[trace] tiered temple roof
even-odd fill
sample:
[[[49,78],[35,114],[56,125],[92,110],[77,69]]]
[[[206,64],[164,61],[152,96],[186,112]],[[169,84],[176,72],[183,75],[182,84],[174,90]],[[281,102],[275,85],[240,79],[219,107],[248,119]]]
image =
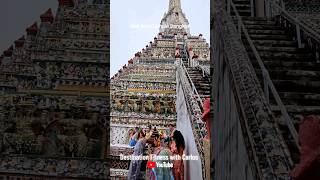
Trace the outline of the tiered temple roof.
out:
[[[160,31],[156,37],[140,51],[134,54],[134,57],[128,60],[128,64],[124,65],[111,79],[111,140],[111,157],[118,162],[111,165],[111,176],[119,176],[126,177],[128,172],[130,161],[119,161],[120,155],[117,151],[121,151],[125,154],[132,152],[132,147],[129,146],[129,130],[136,127],[145,128],[149,125],[161,130],[167,130],[169,124],[175,124],[177,121],[177,107],[176,103],[177,97],[177,67],[182,58],[181,53],[186,46],[190,48],[189,54],[193,59],[194,62],[198,62],[199,66],[210,67],[209,60],[209,46],[201,35],[197,36],[191,36],[189,31],[188,22],[181,9],[180,0],[171,0],[169,6],[169,10],[161,20]],[[192,133],[187,135],[193,137]]]

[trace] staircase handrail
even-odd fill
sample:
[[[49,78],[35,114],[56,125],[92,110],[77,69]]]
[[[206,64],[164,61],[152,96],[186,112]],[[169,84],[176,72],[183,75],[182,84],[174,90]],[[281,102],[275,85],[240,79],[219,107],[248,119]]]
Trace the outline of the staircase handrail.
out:
[[[195,144],[196,144],[198,153],[199,153],[202,166],[203,168],[205,165],[203,152],[204,154],[203,148],[203,144],[201,140],[204,138],[204,135],[200,133],[201,127],[205,132],[205,124],[202,120],[201,115],[201,110],[198,103],[192,100],[193,97],[196,90],[194,85],[191,80],[189,84],[190,77],[181,59],[178,62],[177,66],[177,70],[179,74],[179,80],[182,86],[183,91],[185,100],[192,129],[197,133],[194,134]],[[207,176],[207,172],[205,172],[205,168],[204,167],[202,172],[203,176]],[[198,93],[198,98],[200,97]],[[197,130],[197,126],[198,128],[200,130]]]
[[[285,141],[280,132],[270,106],[265,97],[258,78],[250,58],[249,54],[240,38],[235,24],[231,15],[227,13],[225,1],[214,1],[214,13],[216,18],[213,20],[214,47],[215,51],[214,56],[215,78],[214,80],[217,87],[215,93],[217,97],[217,104],[222,106],[214,106],[215,111],[214,116],[218,120],[214,127],[214,131],[219,134],[219,137],[214,136],[215,152],[215,157],[219,159],[215,165],[218,169],[214,175],[219,179],[224,178],[226,173],[232,176],[239,174],[239,171],[245,173],[247,169],[223,169],[226,163],[230,163],[230,154],[227,153],[234,150],[233,144],[224,142],[233,142],[243,147],[244,151],[235,157],[241,157],[241,164],[250,167],[253,179],[289,179],[289,172],[292,168],[294,164],[286,146]],[[233,127],[239,127],[238,135],[235,135]]]
[[[182,64],[181,62],[182,66],[182,67],[187,76],[188,79],[191,85],[194,97],[195,96],[196,96],[201,105],[202,108],[203,106],[203,102],[193,82],[189,75],[189,74],[183,62]],[[188,57],[187,59],[189,59]]]
[[[279,15],[286,19],[290,22],[296,26],[298,44],[300,49],[302,47],[301,36],[301,29],[307,34],[309,34],[310,38],[312,38],[318,42],[320,43],[320,34],[301,22],[299,19],[293,16],[287,11],[285,9],[283,5],[282,6],[281,6],[273,1],[275,0],[265,0],[266,6],[267,11],[268,9],[267,16],[269,16],[269,17],[273,15],[273,10],[276,10],[271,7],[273,7],[277,9],[281,12]],[[283,4],[283,2],[281,3]]]
[[[277,104],[278,105],[287,125],[292,136],[295,142],[295,145],[299,148],[298,134],[285,107],[273,83],[270,77],[269,73],[264,65],[264,64],[251,38],[250,37],[248,32],[243,22],[241,17],[238,12],[234,4],[231,0],[229,0],[229,4],[234,12],[238,21],[238,32],[241,39],[241,31],[243,31],[244,35],[250,46],[252,50],[262,72],[263,78],[264,87],[264,91],[267,101],[269,101],[269,87],[275,99]],[[228,12],[231,13],[231,11]]]

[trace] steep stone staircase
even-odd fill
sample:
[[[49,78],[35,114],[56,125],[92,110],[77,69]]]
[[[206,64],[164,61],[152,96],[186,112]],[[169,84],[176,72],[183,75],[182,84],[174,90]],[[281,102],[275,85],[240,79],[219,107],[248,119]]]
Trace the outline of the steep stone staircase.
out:
[[[237,9],[240,16],[251,16],[251,5],[250,0],[233,0],[233,2],[235,5],[235,6]],[[232,12],[232,15],[234,15],[234,12]]]
[[[192,81],[196,88],[199,95],[203,98],[210,97],[210,79],[208,76],[204,75],[203,76],[202,70],[196,67],[187,67],[187,71]]]
[[[287,35],[286,31],[279,26],[275,20],[269,20],[265,18],[250,17],[241,12],[241,8],[239,8],[240,15],[248,31],[249,35],[258,51],[263,62],[268,71],[274,85],[294,124],[297,131],[298,131],[300,118],[307,115],[315,115],[320,116],[320,63],[316,63],[316,59],[308,48],[297,48],[297,43],[292,36]],[[289,149],[293,160],[295,163],[299,163],[299,149],[294,145],[293,140],[285,123],[281,115],[279,107],[276,105],[275,101],[271,96],[270,103],[275,116],[278,120],[278,124]],[[242,36],[242,40],[246,48],[254,68],[261,83],[261,87],[263,87],[263,83],[262,74],[256,59],[243,33]],[[236,0],[235,4],[241,0]]]
[[[211,90],[210,81],[210,77],[204,73],[200,67],[192,67],[188,65],[188,59],[187,61],[188,55],[185,50],[186,49],[180,48],[180,52],[182,60],[189,76],[191,80],[191,81],[189,80],[190,85],[192,81],[198,93],[202,100],[203,101],[205,100],[203,99],[210,97],[210,88]],[[201,105],[200,108],[202,108]]]

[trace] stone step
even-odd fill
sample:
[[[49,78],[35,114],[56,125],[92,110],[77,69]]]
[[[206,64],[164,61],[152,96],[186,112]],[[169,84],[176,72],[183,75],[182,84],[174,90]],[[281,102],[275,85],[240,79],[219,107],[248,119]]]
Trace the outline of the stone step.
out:
[[[202,85],[204,87],[210,87],[210,83],[209,85],[208,81],[205,81],[199,82],[195,80],[192,80],[195,86],[199,86]]]
[[[251,9],[239,9],[237,10],[240,16],[251,16]],[[231,15],[234,16],[235,16],[235,12],[231,11]]]
[[[260,46],[256,46],[256,47],[259,51],[263,51],[278,52],[287,52],[302,53],[312,53],[307,49],[302,49],[294,47],[276,47]]]
[[[201,84],[198,84],[194,83],[194,84],[198,90],[199,89],[206,90],[210,90],[211,88],[211,86],[207,84],[205,85]]]
[[[320,104],[320,94],[318,93],[306,93],[288,92],[279,92],[278,91],[279,95],[284,103],[284,104],[291,105],[309,106],[319,106]]]
[[[206,90],[197,90],[198,94],[201,96],[209,96],[210,95],[210,91]]]
[[[304,78],[297,80],[272,80],[274,84],[276,87],[277,91],[282,92],[287,92],[288,90],[291,92],[297,92],[312,93],[316,93],[320,92],[320,81],[308,81],[308,79],[302,79]]]
[[[208,85],[210,85],[210,83],[208,79],[202,79],[198,80],[200,79],[190,78],[192,79],[194,84]]]
[[[208,78],[201,76],[203,75],[189,74],[189,77],[192,78],[199,80],[203,80],[206,81],[207,79]]]
[[[238,11],[241,10],[251,10],[251,5],[249,4],[242,3],[240,4],[235,4],[235,6]]]
[[[266,20],[264,21],[260,20],[262,21],[248,20],[247,19],[242,22],[246,25],[262,25],[262,26],[266,25],[270,26],[268,25],[275,26],[276,26],[276,22],[274,21],[270,21]]]
[[[197,74],[193,73],[189,73],[188,71],[189,76],[195,78],[199,79],[202,80],[200,79],[206,80],[207,78],[208,77],[204,77],[201,72],[201,74],[199,73]]]
[[[312,62],[306,62],[300,61],[302,62],[292,61],[279,61],[273,60],[275,61],[264,60],[263,62],[267,69],[280,70],[304,70],[309,71],[307,70],[314,71],[320,71],[320,63]],[[254,61],[253,66],[257,65],[256,61]]]
[[[233,0],[233,2],[235,5],[242,4],[246,4],[250,5],[250,0]]]
[[[192,79],[194,84],[202,84],[203,85],[210,84],[209,80],[205,79],[198,80],[200,79],[190,78]]]
[[[287,111],[290,115],[291,116],[304,116],[312,114],[315,115],[320,115],[320,106],[305,106],[291,105],[287,105],[285,106]],[[277,113],[279,113],[280,109],[278,106],[271,106],[271,110]]]
[[[201,75],[190,75],[189,73],[189,77],[192,79],[193,79],[197,81],[204,81],[204,82],[208,81],[208,77],[204,77]]]
[[[211,80],[207,77],[200,76],[196,76],[190,75],[188,76],[192,79],[196,79],[195,80],[200,82],[201,81],[206,82]]]
[[[203,77],[202,72],[202,71],[194,67],[189,67],[188,66],[187,71],[191,80],[194,84],[196,88],[198,93],[202,96],[206,96],[210,95],[211,88],[210,83],[210,81],[208,77]]]
[[[273,25],[265,25],[261,26],[263,25],[248,24],[246,26],[247,29],[265,30],[277,30],[281,29],[281,27]]]
[[[269,39],[276,40],[292,40],[292,38],[286,35],[270,34],[272,35],[260,34],[250,34],[250,38],[253,40],[271,40]],[[242,34],[242,37],[245,38],[244,34]]]
[[[273,18],[259,17],[242,17],[243,20],[250,21],[273,21]]]
[[[187,68],[188,73],[191,74],[197,74],[202,75],[202,71],[201,73],[200,70],[196,69],[191,69]]]
[[[302,49],[294,47],[275,47],[265,46],[255,45],[256,49],[259,51],[279,52],[300,53],[312,53],[307,49]],[[250,44],[244,44],[247,50],[251,50],[251,46],[248,45]]]
[[[187,67],[186,69],[189,71],[199,71],[197,68],[193,67]]]
[[[256,29],[248,29],[248,33],[251,34],[256,34],[271,35],[284,35],[287,33],[283,30],[272,30]]]
[[[190,75],[189,73],[189,77],[198,81],[207,81],[207,79],[206,78],[199,75],[195,76],[197,75]]]
[[[235,4],[250,4],[250,0],[233,0],[232,2]]]
[[[295,41],[291,40],[273,40],[269,39],[267,40],[253,40],[253,43],[257,46],[261,46],[278,47],[297,47],[297,43]]]
[[[294,52],[276,52],[260,51],[259,54],[263,61],[264,60],[268,60],[283,61],[287,61],[287,60],[291,61],[295,61],[310,62],[314,61],[314,59],[313,55],[308,53],[308,54],[305,53],[301,54],[297,54]],[[248,52],[250,58],[255,58],[254,54],[252,52]]]
[[[196,78],[200,80],[203,79],[201,80],[206,80],[210,79],[206,74],[204,77],[202,73],[197,75],[193,74],[189,74],[190,77],[192,77]]]
[[[271,79],[284,80],[293,80],[302,79],[310,81],[320,81],[319,76],[320,78],[320,70],[318,71],[313,71],[295,70],[277,70],[269,69],[268,71],[271,78]],[[261,71],[258,71],[257,74],[260,77],[262,77],[262,75]]]
[[[205,99],[206,98],[210,98],[210,95],[200,95],[201,98]]]
[[[197,77],[201,77],[204,78],[202,72],[201,73],[199,72],[190,72],[188,71],[189,76]]]
[[[297,48],[297,44],[281,27],[277,25],[275,21],[264,19],[255,19],[250,17],[246,17],[244,22],[253,41],[266,67],[280,97],[282,101],[285,105],[286,109],[291,117],[296,129],[298,130],[299,125],[296,117],[313,114],[316,115],[320,115],[320,65],[315,62],[314,57],[310,50]],[[287,126],[284,122],[283,118],[280,118],[278,123],[283,136],[290,150],[291,157],[293,155],[294,162],[298,162],[299,156],[299,150],[295,147]],[[245,39],[244,42],[245,45],[252,63],[256,69],[256,73],[260,81],[261,85],[263,85],[261,70],[258,68],[258,64],[252,51]],[[280,108],[274,104],[276,104],[274,98],[270,95],[270,101],[271,107],[275,115],[280,115]]]
[[[201,75],[199,70],[189,70],[187,69],[189,75],[197,75],[202,76],[202,72]]]
[[[208,96],[212,93],[211,92],[207,90],[208,91],[201,90],[197,90],[199,95],[203,95]]]
[[[209,78],[207,77],[203,77],[202,75],[200,76],[201,75],[196,76],[192,75],[189,74],[189,76],[190,78],[195,80],[197,82],[208,82],[209,80]]]

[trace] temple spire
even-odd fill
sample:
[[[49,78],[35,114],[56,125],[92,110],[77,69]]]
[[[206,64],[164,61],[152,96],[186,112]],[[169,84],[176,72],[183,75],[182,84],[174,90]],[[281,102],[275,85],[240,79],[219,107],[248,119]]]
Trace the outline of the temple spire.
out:
[[[181,9],[181,4],[180,0],[170,0],[169,5],[169,11],[175,8],[177,9]]]
[[[187,35],[191,33],[190,32],[189,27],[188,28],[189,23],[186,17],[181,8],[181,0],[170,0],[169,3],[169,8],[168,12],[164,14],[164,16],[161,21],[160,26],[160,33],[164,33],[166,36],[167,34],[174,35],[178,35],[179,37],[183,37],[187,32]]]

